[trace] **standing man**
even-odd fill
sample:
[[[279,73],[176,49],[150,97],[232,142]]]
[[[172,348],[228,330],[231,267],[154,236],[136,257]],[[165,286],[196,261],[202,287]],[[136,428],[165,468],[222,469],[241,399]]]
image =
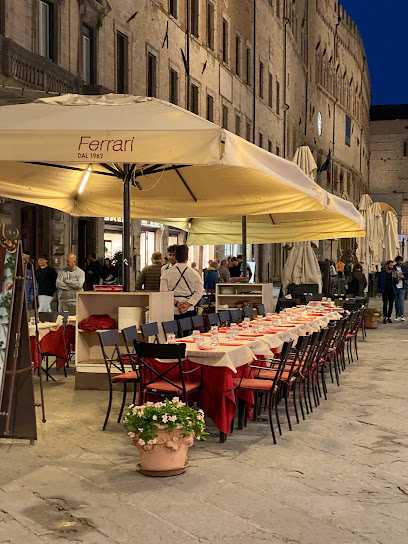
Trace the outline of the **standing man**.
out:
[[[218,270],[221,284],[222,283],[229,283],[231,279],[230,273],[228,269],[228,262],[226,259],[222,259],[220,265],[219,270]]]
[[[188,255],[188,247],[185,245],[181,245],[176,248],[175,252],[176,264],[167,270],[164,270],[161,276],[160,291],[174,291],[174,303],[175,307],[174,314],[175,319],[190,317],[196,315],[195,305],[200,301],[203,293],[203,284],[199,274],[187,265]]]
[[[23,256],[22,254],[23,263],[26,267],[25,285],[27,309],[32,311],[33,307],[34,300],[36,296],[37,287],[35,277],[33,283],[33,270],[31,257],[31,253],[27,250],[23,250]]]
[[[383,324],[392,323],[391,317],[394,301],[393,276],[394,261],[388,260],[384,268],[381,272],[378,279],[377,292],[378,290],[378,296],[382,295],[383,303]]]
[[[162,272],[169,269],[176,264],[175,252],[177,247],[179,246],[175,245],[171,245],[173,246],[169,246],[167,252],[168,256],[168,260],[167,264],[164,264],[162,268]]]
[[[36,271],[35,274],[38,286],[38,312],[51,312],[51,303],[56,290],[57,273],[55,269],[49,266],[48,260],[48,256],[44,255],[40,255],[38,262],[39,267]]]
[[[393,274],[393,285],[395,300],[396,317],[396,321],[405,321],[404,312],[404,305],[406,289],[406,281],[408,278],[408,270],[406,266],[402,265],[403,259],[401,256],[397,256],[395,260],[396,263],[394,267]]]
[[[59,311],[68,311],[72,316],[75,312],[76,308],[76,296],[77,292],[82,291],[85,280],[85,275],[84,271],[76,266],[76,256],[71,253],[66,256],[66,268],[62,269],[58,274],[56,285],[58,291]]]
[[[153,253],[151,258],[152,264],[143,268],[136,281],[135,290],[160,291],[160,279],[162,268],[162,254],[158,252]]]
[[[86,275],[86,290],[92,291],[94,285],[99,285],[100,280],[101,276],[101,266],[100,262],[96,258],[96,254],[90,254],[87,256]]]

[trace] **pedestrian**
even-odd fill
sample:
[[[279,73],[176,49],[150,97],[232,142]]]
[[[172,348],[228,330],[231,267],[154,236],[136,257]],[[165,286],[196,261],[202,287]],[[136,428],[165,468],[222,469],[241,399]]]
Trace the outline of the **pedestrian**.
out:
[[[352,294],[353,296],[357,296],[364,297],[364,291],[367,285],[367,280],[362,270],[362,265],[359,263],[354,264],[347,290],[347,294]]]
[[[66,256],[66,268],[59,271],[56,282],[56,286],[58,291],[58,297],[59,311],[63,312],[67,311],[72,315],[74,315],[76,310],[76,297],[77,293],[83,290],[85,281],[85,272],[76,265],[76,255],[71,253]]]
[[[164,264],[162,268],[162,272],[169,269],[176,264],[175,253],[175,251],[178,246],[176,244],[168,247],[167,252],[168,257],[167,258],[167,263]]]
[[[160,291],[173,291],[174,295],[174,303],[175,307],[174,314],[175,319],[190,317],[196,315],[195,305],[200,301],[203,293],[203,284],[199,274],[187,265],[188,255],[188,247],[185,245],[181,245],[176,248],[175,252],[176,264],[167,270],[162,272],[160,286]]]
[[[160,278],[162,270],[162,254],[158,252],[153,253],[151,258],[152,264],[143,268],[137,279],[135,289],[137,290],[156,291],[160,291]]]
[[[395,260],[395,265],[393,269],[393,286],[395,301],[396,321],[405,321],[404,312],[404,305],[406,289],[406,281],[408,278],[408,270],[406,266],[402,264],[404,259],[400,256],[397,256]]]
[[[240,275],[240,266],[238,262],[237,257],[232,257],[230,260],[230,265],[229,269],[230,275],[232,278],[239,277]]]
[[[35,274],[38,286],[38,312],[51,312],[51,305],[56,289],[57,271],[49,265],[48,255],[42,254],[38,259],[39,268],[36,270]]]
[[[345,264],[341,258],[337,263],[336,265],[337,275],[338,273],[338,278],[341,279],[344,277],[345,265]]]
[[[220,265],[219,270],[218,270],[221,284],[222,283],[228,283],[232,280],[231,279],[230,273],[228,269],[228,262],[226,259],[222,259]]]
[[[86,285],[85,290],[89,291],[93,290],[94,285],[99,285],[100,280],[101,276],[101,266],[100,262],[96,258],[96,254],[92,253],[87,256],[87,261],[85,273],[86,273]]]
[[[392,323],[391,317],[394,303],[393,274],[394,263],[392,260],[388,260],[384,268],[379,275],[377,288],[378,296],[382,296],[383,304],[383,324]]]
[[[23,264],[26,266],[25,281],[26,301],[28,310],[33,310],[33,305],[37,290],[37,286],[35,276],[33,282],[33,262],[31,258],[31,253],[27,250],[23,250],[23,256],[22,254]]]
[[[205,281],[205,288],[207,292],[214,292],[215,290],[216,283],[218,283],[217,263],[213,262],[214,261],[209,261],[209,265],[207,269],[206,268]]]
[[[112,263],[111,259],[105,257],[104,264],[101,270],[101,275],[99,283],[101,285],[111,285],[115,284],[118,276],[116,267]]]

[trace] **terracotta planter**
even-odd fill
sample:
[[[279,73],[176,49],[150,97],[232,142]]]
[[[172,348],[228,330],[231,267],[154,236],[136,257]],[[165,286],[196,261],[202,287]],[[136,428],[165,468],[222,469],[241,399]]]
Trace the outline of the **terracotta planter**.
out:
[[[183,437],[183,431],[181,427],[169,432],[164,428],[160,428],[157,432],[158,435],[156,444],[146,444],[142,446],[138,444],[138,437],[133,438],[133,442],[139,451],[140,467],[140,472],[146,476],[160,477],[177,475],[183,473],[188,465],[186,460],[188,448],[194,444],[194,434],[187,437]]]
[[[378,328],[378,324],[379,318],[377,317],[366,317],[365,320],[365,328],[368,329],[376,329]]]

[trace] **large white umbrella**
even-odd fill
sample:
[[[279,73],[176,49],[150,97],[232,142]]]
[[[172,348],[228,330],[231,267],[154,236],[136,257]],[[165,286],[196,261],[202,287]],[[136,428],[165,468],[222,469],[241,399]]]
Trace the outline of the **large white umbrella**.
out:
[[[371,198],[368,194],[363,194],[358,205],[358,209],[363,218],[366,236],[362,238],[357,238],[357,243],[358,245],[356,255],[359,262],[363,263],[363,266],[367,273],[369,273],[372,254],[373,253],[372,246],[373,225],[372,206],[373,202]]]
[[[289,254],[282,272],[282,289],[284,294],[286,295],[288,286],[292,284],[298,285],[302,284],[317,284],[320,294],[322,291],[322,279],[319,264],[315,253],[311,247],[310,242],[294,242],[291,249],[289,250]]]
[[[384,219],[384,254],[383,261],[394,260],[400,253],[400,246],[398,232],[398,220],[396,215],[392,211],[388,210],[383,213]]]
[[[384,256],[384,222],[381,208],[380,203],[376,202],[372,204],[371,212],[373,220],[372,227],[372,235],[371,240],[372,254],[370,266],[370,272],[375,272],[381,270],[381,264],[383,260]]]

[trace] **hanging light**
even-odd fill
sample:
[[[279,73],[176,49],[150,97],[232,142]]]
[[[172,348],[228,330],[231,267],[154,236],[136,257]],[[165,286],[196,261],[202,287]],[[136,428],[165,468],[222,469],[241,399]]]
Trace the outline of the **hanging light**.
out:
[[[81,195],[84,190],[91,172],[92,170],[90,165],[85,172],[83,179],[79,188],[78,193]]]

